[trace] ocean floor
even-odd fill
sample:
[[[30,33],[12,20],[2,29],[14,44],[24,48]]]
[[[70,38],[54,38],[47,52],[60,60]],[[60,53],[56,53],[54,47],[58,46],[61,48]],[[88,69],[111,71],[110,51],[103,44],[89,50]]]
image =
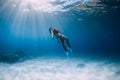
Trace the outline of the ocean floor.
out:
[[[120,80],[120,64],[112,63],[111,61],[111,63],[103,61],[89,61],[78,59],[72,59],[70,60],[59,58],[54,59],[50,58],[38,58],[30,60],[29,60],[22,62],[16,63],[14,64],[0,63],[0,80]]]

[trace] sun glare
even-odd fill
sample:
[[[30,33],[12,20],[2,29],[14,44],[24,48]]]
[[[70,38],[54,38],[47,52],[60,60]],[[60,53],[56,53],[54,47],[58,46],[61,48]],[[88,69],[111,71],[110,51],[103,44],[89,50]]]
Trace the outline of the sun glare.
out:
[[[48,12],[49,13],[60,10],[63,8],[61,5],[56,5],[56,6],[50,3],[56,1],[54,0],[22,0],[20,1],[15,1],[14,5],[13,3],[13,7],[14,7],[18,6],[17,4],[19,3],[19,10],[20,8],[22,11],[29,12],[31,10],[43,12]]]
[[[50,3],[49,4],[50,0],[26,0],[26,2],[27,6],[31,6],[32,9],[41,11],[45,12],[47,10],[52,8],[53,7]]]

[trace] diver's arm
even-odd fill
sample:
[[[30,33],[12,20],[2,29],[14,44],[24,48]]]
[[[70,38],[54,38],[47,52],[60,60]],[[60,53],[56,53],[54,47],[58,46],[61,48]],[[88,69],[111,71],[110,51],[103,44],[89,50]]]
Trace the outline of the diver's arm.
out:
[[[54,37],[53,31],[52,30],[51,32],[52,40]]]

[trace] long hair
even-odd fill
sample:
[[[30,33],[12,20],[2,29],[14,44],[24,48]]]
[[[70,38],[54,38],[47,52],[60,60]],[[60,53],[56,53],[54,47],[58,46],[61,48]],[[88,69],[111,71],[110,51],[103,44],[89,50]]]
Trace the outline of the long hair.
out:
[[[49,29],[50,35],[51,33],[52,27],[50,27]]]

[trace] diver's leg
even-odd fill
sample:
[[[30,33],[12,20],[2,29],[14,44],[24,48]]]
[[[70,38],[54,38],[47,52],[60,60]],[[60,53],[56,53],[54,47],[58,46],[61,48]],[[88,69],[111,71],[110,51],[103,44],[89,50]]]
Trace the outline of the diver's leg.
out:
[[[70,43],[68,39],[69,38],[66,38],[66,42],[69,48],[71,48]]]
[[[63,35],[59,36],[62,37],[60,38],[66,41],[68,47],[71,48],[69,41],[67,37]]]
[[[66,42],[68,47],[71,48],[70,43],[67,37],[66,36],[62,36],[63,38]]]
[[[67,50],[65,46],[63,38],[61,41],[62,42],[62,46],[64,49],[66,53]]]
[[[68,48],[68,52],[69,50],[71,54],[72,53],[72,49],[71,48],[70,43],[67,37],[65,37],[66,42],[68,46],[67,50]]]
[[[64,41],[64,39],[61,39],[62,45],[66,54],[67,58],[68,60],[69,58],[69,53],[65,46]]]

